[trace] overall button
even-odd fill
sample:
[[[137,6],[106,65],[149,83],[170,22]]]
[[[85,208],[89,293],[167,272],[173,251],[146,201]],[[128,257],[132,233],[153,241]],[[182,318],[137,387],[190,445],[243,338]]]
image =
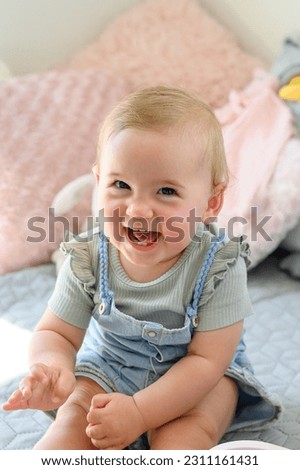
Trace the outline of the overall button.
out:
[[[100,306],[99,307],[99,312],[101,315],[105,313],[106,309],[106,306],[105,302],[101,302]]]
[[[147,341],[150,343],[155,343],[159,342],[163,334],[163,329],[162,325],[150,322],[143,326],[142,333],[142,337]]]
[[[158,334],[154,331],[148,331],[147,334],[150,338],[155,338],[157,335]]]
[[[192,324],[195,329],[197,327],[199,323],[198,316],[195,316],[192,320]]]

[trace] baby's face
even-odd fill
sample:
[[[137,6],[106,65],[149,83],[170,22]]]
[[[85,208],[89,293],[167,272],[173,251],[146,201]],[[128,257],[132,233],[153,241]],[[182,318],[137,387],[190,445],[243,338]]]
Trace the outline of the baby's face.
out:
[[[99,208],[104,210],[104,230],[106,235],[119,251],[121,263],[130,277],[138,281],[147,281],[158,277],[176,263],[182,252],[190,242],[194,235],[197,221],[214,215],[209,205],[211,194],[211,176],[209,166],[204,157],[205,142],[201,142],[201,137],[196,137],[187,131],[181,132],[176,128],[171,128],[160,131],[150,130],[125,129],[110,139],[102,152],[99,171]]]

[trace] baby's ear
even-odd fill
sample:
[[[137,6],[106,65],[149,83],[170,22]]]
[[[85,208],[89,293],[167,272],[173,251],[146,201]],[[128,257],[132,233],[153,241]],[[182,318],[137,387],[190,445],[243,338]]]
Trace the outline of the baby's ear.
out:
[[[224,183],[219,183],[219,184],[215,186],[211,195],[208,201],[207,207],[205,212],[203,216],[203,222],[205,223],[206,219],[210,219],[210,220],[214,219],[218,215],[222,208],[224,199],[224,193],[226,186]]]
[[[96,179],[96,182],[98,185],[99,181],[99,167],[97,163],[95,163],[92,169],[92,171]]]

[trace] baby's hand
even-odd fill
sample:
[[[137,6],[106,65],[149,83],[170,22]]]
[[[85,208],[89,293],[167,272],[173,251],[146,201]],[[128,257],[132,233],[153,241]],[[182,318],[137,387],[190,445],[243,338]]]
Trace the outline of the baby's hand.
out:
[[[90,410],[87,416],[89,424],[86,431],[87,435],[91,438],[93,445],[99,449],[119,450],[123,449],[136,440],[142,433],[146,431],[145,424],[139,410],[136,405],[133,397],[127,396],[119,393],[103,394],[98,394],[93,397]]]
[[[20,409],[28,409],[51,410],[57,408],[63,404],[75,388],[75,375],[69,370],[56,367],[49,367],[41,363],[37,363],[32,366],[30,370],[30,374],[21,380],[19,387],[8,399],[2,406],[3,410],[10,411]]]

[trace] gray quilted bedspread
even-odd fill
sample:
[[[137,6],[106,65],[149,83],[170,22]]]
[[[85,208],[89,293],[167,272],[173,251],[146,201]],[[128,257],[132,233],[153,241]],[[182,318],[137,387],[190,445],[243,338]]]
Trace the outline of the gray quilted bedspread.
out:
[[[284,412],[280,421],[272,427],[259,432],[237,432],[226,435],[225,440],[250,439],[262,440],[293,449],[300,449],[300,287],[300,282],[290,278],[278,269],[276,257],[270,257],[249,274],[249,289],[256,313],[246,321],[246,338],[249,354],[258,377],[269,389],[280,396],[284,407]],[[55,282],[55,271],[53,266],[49,264],[5,275],[0,278],[0,319],[4,319],[26,330],[32,329],[45,307]],[[31,449],[47,428],[52,420],[42,412],[27,410],[10,413],[0,412],[0,449]],[[20,377],[16,377],[0,385],[0,402],[4,401],[17,384]]]

